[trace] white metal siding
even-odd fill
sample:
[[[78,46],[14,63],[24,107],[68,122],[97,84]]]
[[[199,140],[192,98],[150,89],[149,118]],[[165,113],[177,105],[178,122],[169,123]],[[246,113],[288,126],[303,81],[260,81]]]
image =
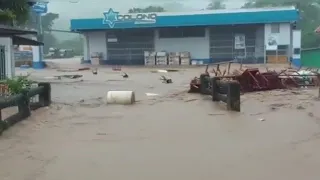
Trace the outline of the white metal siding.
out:
[[[280,25],[280,29],[279,33],[276,33],[272,34],[271,31],[271,24],[265,24],[265,41],[267,44],[268,40],[268,37],[270,37],[270,35],[276,35],[278,39],[278,45],[290,45],[291,43],[291,27],[290,23],[281,23]]]
[[[83,47],[84,53],[83,51],[84,56],[84,60],[86,61],[90,60],[89,44],[89,36],[88,34],[90,33],[84,33],[83,36],[84,40],[83,43]]]
[[[210,58],[209,45],[209,31],[210,30],[206,29],[206,36],[204,37],[181,38],[159,38],[159,34],[157,29],[155,35],[155,51],[180,52],[187,51],[191,53],[191,58],[194,59],[208,59]]]
[[[293,32],[292,47],[293,47],[292,49],[293,53],[294,53],[294,49],[301,49],[301,30],[294,30]],[[301,57],[300,53],[297,53],[297,54],[293,54],[292,57],[295,59],[300,59]]]
[[[14,60],[13,57],[13,47],[12,38],[10,37],[0,37],[0,45],[4,45],[5,47],[5,51],[6,67],[6,73],[8,78],[12,78],[15,74]]]
[[[293,48],[301,48],[301,30],[294,30],[293,33],[293,45],[292,43]]]
[[[103,57],[103,60],[106,60],[107,58],[107,53],[106,32],[104,31],[96,31],[94,32],[88,32],[87,35],[89,47],[89,55],[90,57],[92,53],[96,53],[97,52],[102,53]]]

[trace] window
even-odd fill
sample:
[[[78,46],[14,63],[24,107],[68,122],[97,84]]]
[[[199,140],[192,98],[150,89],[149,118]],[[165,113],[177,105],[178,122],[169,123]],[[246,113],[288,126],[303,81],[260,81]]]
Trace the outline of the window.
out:
[[[277,50],[277,52],[278,50],[277,55],[283,55],[281,56],[285,55],[288,55],[289,46],[287,45],[278,45]]]
[[[301,50],[300,48],[294,48],[294,55],[299,55]]]
[[[278,48],[276,49],[281,50],[285,50],[289,49],[289,46],[287,45],[278,45]]]
[[[280,33],[280,24],[271,24],[271,33]]]
[[[182,29],[180,28],[162,28],[164,29],[159,29],[159,38],[181,38],[182,36]]]
[[[205,37],[205,28],[193,27],[189,27],[191,28],[163,28],[159,29],[159,38],[177,38],[194,37]]]
[[[193,28],[187,28],[183,29],[183,37],[205,37],[205,28],[191,27]]]

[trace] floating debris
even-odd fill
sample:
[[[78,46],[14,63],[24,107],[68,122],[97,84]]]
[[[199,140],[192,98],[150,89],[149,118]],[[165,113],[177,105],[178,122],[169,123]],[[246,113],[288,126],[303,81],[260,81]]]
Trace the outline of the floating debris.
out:
[[[63,69],[59,69],[56,71],[63,72],[75,72],[79,71],[90,70],[90,68],[89,67],[85,67],[83,68],[79,68],[73,69],[75,68]]]
[[[159,96],[159,94],[151,93],[144,93],[148,96]]]
[[[98,73],[98,72],[97,68],[96,68],[92,70],[92,73],[95,75],[99,74]]]
[[[128,78],[129,77],[127,73],[123,72],[122,78],[123,77],[124,78]]]
[[[162,75],[160,79],[161,81],[162,79],[163,83],[167,83],[168,84],[172,83],[172,79],[166,77]]]

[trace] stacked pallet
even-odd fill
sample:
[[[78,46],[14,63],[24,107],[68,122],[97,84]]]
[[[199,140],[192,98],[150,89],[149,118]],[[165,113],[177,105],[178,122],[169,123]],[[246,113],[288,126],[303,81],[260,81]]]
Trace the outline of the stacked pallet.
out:
[[[145,62],[144,60],[146,66],[152,66],[156,64],[156,54],[158,53],[154,52],[145,51],[144,54],[144,58]]]
[[[168,57],[167,52],[157,52],[156,55],[156,65],[167,65],[168,63]]]
[[[190,65],[191,57],[191,56],[190,52],[181,52],[180,55],[180,64],[183,65]]]
[[[169,53],[169,57],[168,64],[171,65],[179,65],[180,63],[180,53],[178,52],[171,52]]]

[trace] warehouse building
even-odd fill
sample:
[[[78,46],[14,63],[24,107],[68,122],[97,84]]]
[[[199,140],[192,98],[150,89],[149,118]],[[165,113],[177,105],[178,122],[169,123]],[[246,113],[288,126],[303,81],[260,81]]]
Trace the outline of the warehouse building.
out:
[[[100,18],[90,19],[71,19],[71,30],[83,34],[85,38],[84,43],[84,62],[91,63],[96,63],[105,64],[128,65],[159,64],[164,63],[165,55],[168,59],[167,63],[171,64],[175,64],[174,60],[182,57],[185,61],[179,60],[182,64],[187,63],[187,59],[190,59],[189,63],[197,64],[228,61],[236,59],[245,63],[274,63],[288,61],[292,59],[295,61],[300,58],[301,34],[300,30],[295,29],[296,22],[299,18],[298,10],[293,7],[283,7],[279,8],[240,9],[232,10],[219,10],[201,11],[182,13],[153,13],[123,14],[111,9],[102,13]],[[160,56],[156,61],[150,61],[150,57],[155,57]]]

